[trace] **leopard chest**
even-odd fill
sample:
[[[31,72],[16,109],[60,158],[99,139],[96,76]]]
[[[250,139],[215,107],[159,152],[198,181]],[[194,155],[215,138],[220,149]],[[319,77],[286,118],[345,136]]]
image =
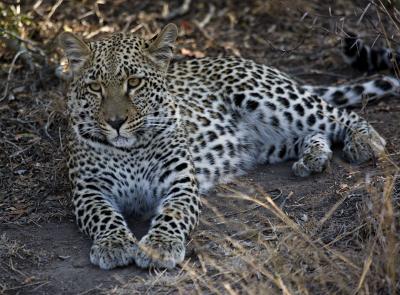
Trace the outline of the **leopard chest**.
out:
[[[137,214],[154,210],[154,206],[162,196],[162,189],[157,183],[157,179],[161,176],[162,172],[150,148],[144,149],[139,149],[132,152],[118,151],[114,149],[84,145],[80,149],[76,149],[75,155],[71,155],[73,164],[70,164],[70,172],[73,176],[73,181],[77,184],[76,188],[90,186],[100,191],[109,201],[118,206],[121,211],[130,214]]]

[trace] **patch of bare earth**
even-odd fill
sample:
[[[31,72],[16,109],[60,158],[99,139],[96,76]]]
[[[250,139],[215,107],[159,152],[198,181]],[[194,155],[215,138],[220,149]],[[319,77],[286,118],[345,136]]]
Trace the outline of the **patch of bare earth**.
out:
[[[292,163],[257,167],[247,175],[230,184],[221,186],[204,198],[204,207],[200,225],[192,234],[185,262],[173,271],[147,271],[131,266],[110,271],[103,271],[91,265],[89,259],[90,240],[74,226],[66,169],[67,120],[65,106],[65,86],[54,74],[60,58],[55,41],[60,30],[72,30],[88,38],[114,31],[134,31],[149,38],[171,20],[181,28],[177,48],[177,58],[225,55],[238,55],[277,67],[309,83],[327,84],[347,81],[362,75],[353,71],[342,60],[339,54],[344,29],[359,33],[371,44],[389,43],[393,47],[398,46],[398,12],[396,6],[384,1],[385,6],[368,1],[274,1],[144,1],[120,1],[22,1],[0,1],[0,44],[0,293],[13,294],[275,294],[400,294],[400,219],[400,181],[398,177],[400,134],[400,102],[397,96],[355,110],[368,119],[388,141],[387,157],[360,166],[350,165],[340,159],[340,147],[326,172],[303,179],[293,176],[290,169]],[[131,228],[138,237],[145,233],[147,225],[131,219]],[[190,3],[187,10],[181,4]]]

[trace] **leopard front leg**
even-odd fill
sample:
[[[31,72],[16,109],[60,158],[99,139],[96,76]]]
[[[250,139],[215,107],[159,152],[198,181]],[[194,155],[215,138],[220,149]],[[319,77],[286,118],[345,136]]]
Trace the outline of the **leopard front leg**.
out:
[[[143,268],[151,267],[171,269],[184,260],[185,252],[185,244],[190,232],[198,222],[200,210],[200,201],[198,193],[198,186],[194,174],[194,170],[190,162],[175,163],[168,167],[164,167],[164,173],[169,173],[165,171],[172,171],[171,176],[164,183],[168,184],[166,196],[161,200],[157,210],[157,214],[152,221],[150,231],[140,240],[138,250],[136,254],[135,261],[137,265]]]
[[[86,233],[92,238],[93,242],[90,252],[90,260],[93,264],[98,266],[103,269],[111,269],[120,266],[124,266],[133,262],[137,246],[137,241],[129,229],[123,217],[118,211],[104,195],[95,189],[81,188],[84,184],[77,186],[73,196],[73,201],[75,214],[78,225],[81,231]]]

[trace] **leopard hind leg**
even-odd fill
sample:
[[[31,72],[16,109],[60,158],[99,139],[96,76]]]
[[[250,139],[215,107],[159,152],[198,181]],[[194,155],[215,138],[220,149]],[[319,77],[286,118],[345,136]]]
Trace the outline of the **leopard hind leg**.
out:
[[[360,120],[352,124],[345,130],[343,153],[344,158],[349,162],[354,163],[362,163],[374,158],[378,157],[384,153],[385,149],[386,142],[371,125],[364,120],[360,118]]]
[[[327,135],[319,132],[315,132],[308,135],[293,138],[283,141],[278,144],[273,144],[265,146],[265,153],[260,153],[260,157],[259,159],[261,163],[276,163],[288,160],[297,159],[297,161],[293,164],[292,169],[296,176],[305,177],[313,173],[318,173],[323,171],[328,166],[332,156],[331,143]]]

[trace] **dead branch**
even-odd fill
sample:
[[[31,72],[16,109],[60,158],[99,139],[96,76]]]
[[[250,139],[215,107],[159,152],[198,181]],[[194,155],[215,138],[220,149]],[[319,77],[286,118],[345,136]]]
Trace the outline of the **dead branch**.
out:
[[[215,13],[215,6],[213,4],[209,4],[209,10],[207,14],[203,19],[203,20],[199,22],[200,21],[195,21],[196,25],[200,28],[202,29],[203,28],[208,24],[214,15]]]
[[[22,51],[18,51],[14,57],[10,66],[8,73],[6,84],[3,95],[0,99],[0,102],[4,100],[8,95],[9,82],[10,82],[12,74],[13,69],[17,60],[19,56],[27,52],[25,51],[27,50],[20,50]]]

